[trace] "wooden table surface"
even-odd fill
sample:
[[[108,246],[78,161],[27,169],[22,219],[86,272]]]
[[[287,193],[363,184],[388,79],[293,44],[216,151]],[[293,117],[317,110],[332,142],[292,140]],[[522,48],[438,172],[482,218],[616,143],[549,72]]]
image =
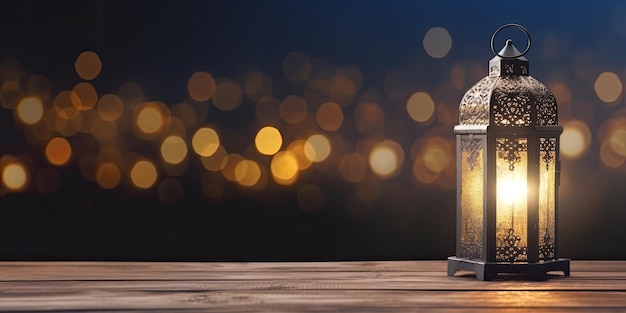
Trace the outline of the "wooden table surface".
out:
[[[571,277],[555,275],[546,281],[529,281],[520,276],[500,277],[493,281],[478,281],[470,272],[458,272],[455,277],[446,277],[446,261],[309,262],[211,263],[167,262],[0,262],[0,310],[14,312],[24,311],[69,312],[95,311],[102,312],[313,312],[480,312],[524,311],[531,312],[575,312],[588,311],[603,312],[626,311],[626,261],[571,261]]]

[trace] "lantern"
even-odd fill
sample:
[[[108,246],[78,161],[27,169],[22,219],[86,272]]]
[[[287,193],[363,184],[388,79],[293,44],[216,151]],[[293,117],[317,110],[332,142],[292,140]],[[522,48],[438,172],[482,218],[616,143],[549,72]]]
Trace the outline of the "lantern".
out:
[[[525,28],[517,24],[506,24],[494,32],[491,41],[491,48],[496,56],[489,61],[489,75],[478,82],[466,92],[461,101],[459,111],[459,125],[455,126],[457,160],[457,222],[456,255],[448,258],[448,275],[453,276],[457,270],[474,271],[479,280],[491,280],[501,273],[523,273],[534,279],[544,279],[549,271],[562,271],[565,276],[569,276],[569,259],[558,258],[557,236],[558,202],[558,189],[560,175],[559,140],[562,129],[557,120],[557,106],[554,96],[546,86],[529,75],[529,63],[524,56],[530,48],[530,37]],[[522,53],[508,39],[501,52],[496,52],[493,44],[497,34],[507,27],[514,27],[523,31],[527,38],[527,47]]]

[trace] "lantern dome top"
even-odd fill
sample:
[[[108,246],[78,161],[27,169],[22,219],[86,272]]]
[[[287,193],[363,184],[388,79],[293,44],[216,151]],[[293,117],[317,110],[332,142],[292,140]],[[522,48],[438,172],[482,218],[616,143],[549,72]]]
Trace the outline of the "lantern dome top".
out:
[[[557,125],[557,106],[555,98],[551,91],[543,84],[529,75],[529,61],[524,57],[530,46],[530,38],[527,32],[522,27],[528,38],[527,48],[521,53],[509,38],[505,45],[499,52],[495,52],[492,39],[492,50],[496,56],[489,61],[489,75],[478,82],[467,91],[460,102],[459,113],[459,125],[475,125],[479,126],[492,125],[503,127],[528,127],[538,125],[546,126]]]

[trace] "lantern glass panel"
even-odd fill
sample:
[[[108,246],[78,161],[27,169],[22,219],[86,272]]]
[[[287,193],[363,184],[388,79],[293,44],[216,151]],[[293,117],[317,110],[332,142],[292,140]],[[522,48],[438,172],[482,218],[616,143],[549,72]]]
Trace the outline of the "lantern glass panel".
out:
[[[464,258],[473,259],[483,259],[483,223],[485,191],[484,186],[485,170],[484,161],[486,146],[486,140],[484,135],[475,136],[473,135],[459,135],[461,153],[460,160],[459,173],[461,188],[459,188],[460,194],[460,247],[459,256]]]
[[[497,154],[496,161],[496,260],[509,262],[526,261],[527,257],[528,194],[527,189],[528,152],[527,148],[528,140],[524,138],[496,138],[496,145]]]
[[[539,258],[543,260],[555,259],[555,234],[556,178],[556,138],[540,138],[540,156],[539,179]]]

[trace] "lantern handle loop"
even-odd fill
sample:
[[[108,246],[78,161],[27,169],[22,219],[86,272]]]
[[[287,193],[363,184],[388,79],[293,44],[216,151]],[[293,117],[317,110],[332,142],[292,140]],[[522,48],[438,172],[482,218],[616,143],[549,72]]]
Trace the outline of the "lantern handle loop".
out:
[[[519,24],[513,23],[509,23],[511,24],[506,24],[500,27],[496,30],[492,36],[491,41],[491,49],[494,54],[502,58],[507,59],[517,58],[522,56],[526,54],[529,50],[531,46],[531,38],[528,32],[524,27]],[[503,56],[499,54],[500,53],[495,50],[494,44],[495,38],[498,33],[504,29],[510,27],[514,27],[519,29],[526,35],[527,39],[527,46],[525,50],[518,55],[516,56]]]

